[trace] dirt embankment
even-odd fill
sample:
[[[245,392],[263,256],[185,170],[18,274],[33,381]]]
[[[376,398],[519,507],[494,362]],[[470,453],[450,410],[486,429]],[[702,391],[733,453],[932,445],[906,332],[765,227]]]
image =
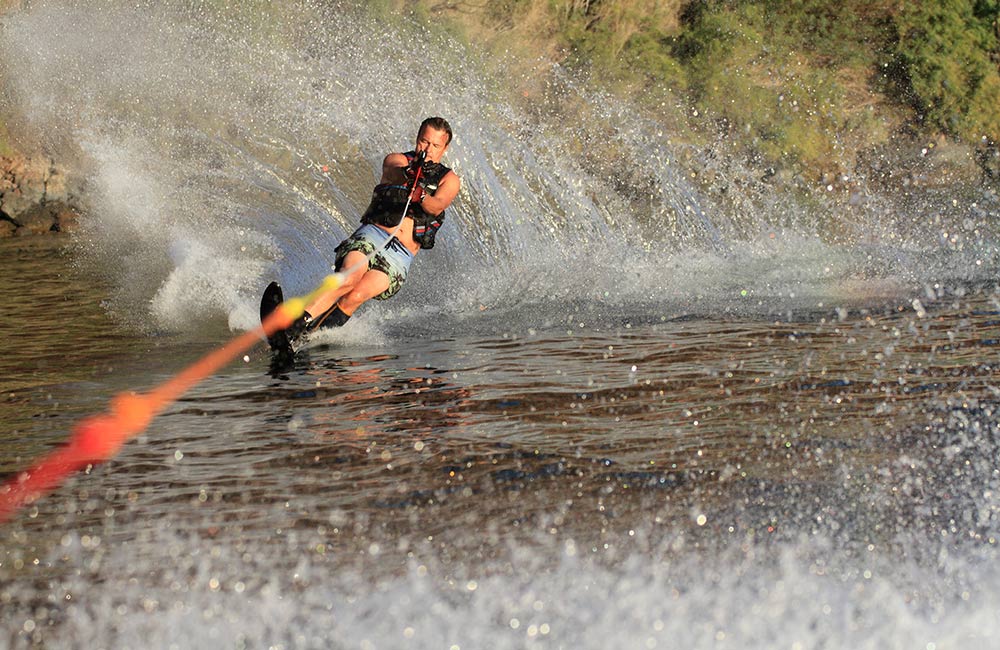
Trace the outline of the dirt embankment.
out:
[[[27,156],[15,153],[10,156],[0,156],[0,237],[20,236],[73,231],[78,224],[79,212],[75,206],[78,194],[71,186],[66,176],[52,159],[44,156]]]

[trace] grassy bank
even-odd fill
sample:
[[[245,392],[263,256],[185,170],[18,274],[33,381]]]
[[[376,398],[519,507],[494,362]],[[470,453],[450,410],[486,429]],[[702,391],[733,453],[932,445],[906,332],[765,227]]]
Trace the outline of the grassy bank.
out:
[[[535,66],[540,57],[587,75],[599,86],[626,97],[661,121],[676,138],[705,141],[722,137],[752,164],[772,171],[775,176],[793,176],[820,183],[850,175],[865,161],[883,155],[904,140],[918,152],[922,145],[952,141],[980,150],[980,159],[993,166],[993,180],[1000,180],[997,146],[1000,134],[1000,0],[943,0],[937,3],[912,3],[893,0],[381,0],[368,6],[390,18],[409,13],[499,56],[499,75],[528,104],[545,102],[545,66]],[[250,32],[281,41],[294,40],[294,34],[281,32],[289,11],[316,14],[318,4],[252,2],[238,5],[212,0],[198,4],[199,10],[236,25],[251,24]],[[0,156],[11,152],[9,136],[0,115]],[[0,14],[28,7],[22,0],[0,0]]]
[[[1000,139],[1000,0],[950,0],[939,3],[901,3],[891,0],[508,0],[482,4],[476,0],[411,0],[388,3],[396,9],[416,8],[425,16],[459,25],[475,42],[522,57],[547,56],[575,69],[586,70],[615,91],[630,95],[652,112],[668,110],[676,120],[678,101],[685,107],[691,132],[723,134],[761,165],[791,171],[819,180],[854,170],[859,161],[898,137],[934,143],[946,139],[993,151]]]

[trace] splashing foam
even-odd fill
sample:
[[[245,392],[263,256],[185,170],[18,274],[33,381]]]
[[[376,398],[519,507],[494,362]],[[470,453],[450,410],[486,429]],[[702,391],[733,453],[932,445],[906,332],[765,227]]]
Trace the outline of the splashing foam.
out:
[[[642,555],[610,563],[595,560],[568,540],[552,559],[538,550],[516,549],[510,564],[476,570],[415,559],[400,575],[373,579],[363,570],[337,571],[320,560],[301,559],[289,572],[292,582],[269,576],[269,566],[257,572],[232,550],[214,546],[210,559],[203,551],[211,542],[167,537],[159,541],[184,568],[157,581],[153,572],[134,574],[121,558],[108,557],[102,562],[117,578],[86,583],[78,578],[60,582],[52,602],[30,608],[15,601],[7,606],[10,619],[51,646],[197,647],[223,639],[228,643],[293,647],[395,647],[522,648],[533,643],[571,648],[641,648],[798,647],[965,646],[984,647],[995,632],[996,598],[964,581],[976,575],[975,584],[996,584],[995,570],[968,566],[954,573],[955,584],[940,587],[937,573],[911,565],[838,570],[829,556],[819,565],[807,560],[821,540],[759,558],[737,552],[730,558],[678,558],[654,563]],[[84,557],[79,540],[66,537],[60,553]],[[56,623],[43,626],[26,623],[47,614]],[[73,594],[68,604],[56,596]],[[65,609],[54,617],[48,609]]]
[[[114,284],[113,310],[160,328],[188,328],[224,315],[237,330],[254,324],[259,287],[276,278],[295,294],[311,288],[331,269],[333,247],[358,223],[385,152],[409,148],[417,123],[429,113],[448,116],[458,135],[447,159],[464,178],[464,192],[450,214],[436,250],[421,255],[404,292],[379,310],[390,321],[446,299],[453,312],[503,304],[520,311],[563,313],[569,300],[609,304],[619,311],[659,299],[675,312],[729,305],[748,287],[779,300],[820,294],[845,300],[873,280],[877,291],[904,291],[939,278],[989,278],[999,264],[991,208],[959,209],[935,219],[886,217],[877,204],[813,213],[771,190],[718,145],[700,153],[616,98],[598,94],[557,66],[544,66],[549,97],[529,114],[505,100],[517,78],[497,79],[471,50],[446,36],[402,20],[392,26],[359,10],[288,1],[264,9],[194,7],[176,2],[141,8],[102,6],[83,9],[65,2],[36,2],[5,25],[0,51],[10,71],[12,107],[29,118],[59,157],[84,160],[77,171],[93,181],[83,252]],[[683,160],[694,169],[714,172],[714,183],[692,181]],[[405,43],[406,66],[398,62]]]

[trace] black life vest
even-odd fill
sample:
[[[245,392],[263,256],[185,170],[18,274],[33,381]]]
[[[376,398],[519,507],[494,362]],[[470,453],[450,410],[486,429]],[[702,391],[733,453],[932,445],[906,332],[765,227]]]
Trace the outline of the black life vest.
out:
[[[360,220],[364,224],[375,224],[386,227],[392,228],[398,225],[409,194],[408,188],[404,185],[380,184],[374,188],[371,202]],[[425,250],[433,247],[436,233],[444,221],[445,213],[437,215],[428,215],[419,204],[411,203],[406,216],[411,217],[414,221],[414,240]],[[419,184],[425,192],[433,196],[438,188],[440,182],[451,170],[439,162],[424,164]],[[404,154],[410,163],[415,156],[415,150]]]

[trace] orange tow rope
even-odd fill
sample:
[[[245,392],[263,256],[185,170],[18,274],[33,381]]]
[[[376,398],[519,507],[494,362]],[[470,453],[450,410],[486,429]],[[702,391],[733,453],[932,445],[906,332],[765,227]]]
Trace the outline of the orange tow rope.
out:
[[[107,412],[85,418],[76,425],[68,442],[13,478],[0,488],[0,523],[7,521],[18,509],[59,486],[65,478],[79,470],[108,460],[118,452],[124,443],[146,429],[152,419],[192,387],[258,343],[262,337],[267,337],[288,326],[303,314],[306,305],[317,297],[333,291],[343,283],[343,274],[336,273],[326,277],[321,285],[310,295],[285,301],[266,318],[259,327],[239,335],[223,346],[211,352],[147,393],[120,393],[113,398]]]
[[[326,276],[320,285],[308,295],[284,301],[256,328],[236,337],[226,344],[203,357],[170,379],[144,394],[120,393],[112,399],[108,412],[85,418],[76,425],[68,442],[42,459],[29,469],[22,471],[0,488],[0,523],[7,521],[18,509],[59,486],[66,477],[85,467],[107,461],[119,451],[123,444],[146,429],[152,419],[192,387],[227,364],[266,337],[288,327],[305,312],[305,307],[321,297],[333,292],[354,272],[367,264],[402,229],[403,219],[410,209],[412,193],[407,198],[399,223],[386,241],[367,255],[366,259],[345,270]],[[414,178],[409,185],[411,192],[420,180],[426,152],[421,150],[415,158],[417,165]]]

